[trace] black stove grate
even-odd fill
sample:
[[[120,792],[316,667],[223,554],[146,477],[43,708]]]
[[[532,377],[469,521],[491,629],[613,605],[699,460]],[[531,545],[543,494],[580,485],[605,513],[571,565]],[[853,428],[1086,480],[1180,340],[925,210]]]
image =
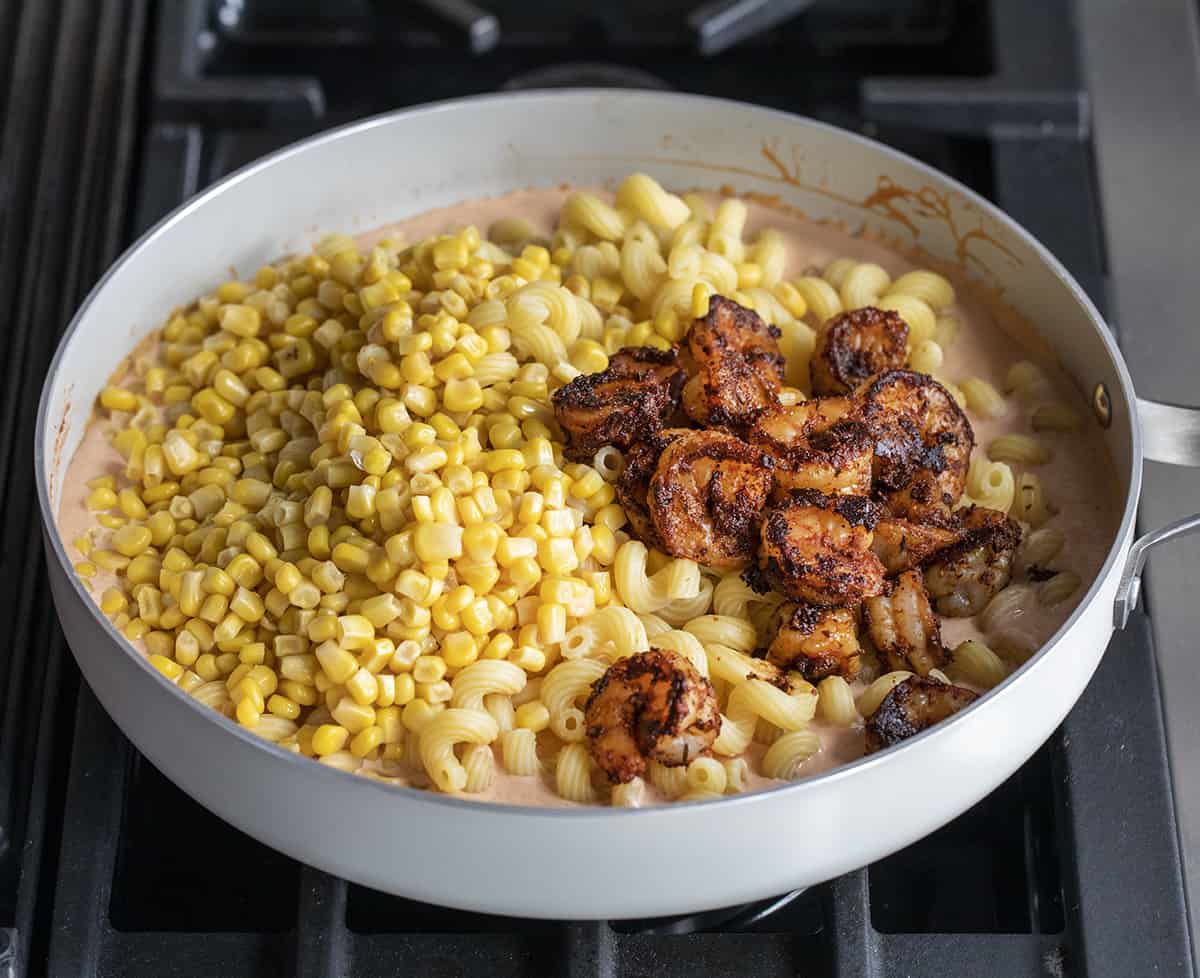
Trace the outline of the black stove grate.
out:
[[[1048,745],[992,796],[931,837],[873,866],[798,895],[776,908],[768,900],[732,917],[717,914],[672,920],[563,923],[500,917],[435,907],[377,893],[291,862],[218,822],[135,755],[87,690],[80,696],[48,973],[65,978],[218,975],[227,978],[285,973],[301,976],[487,976],[493,978],[739,975],[817,978],[901,978],[905,976],[1189,976],[1191,964],[1155,670],[1146,619],[1140,616],[1116,639],[1083,698]],[[1130,908],[1140,908],[1137,928],[1121,926]]]
[[[0,0],[0,146],[0,303],[8,328],[0,333],[8,384],[0,392],[0,499],[5,509],[0,574],[15,607],[0,663],[0,978],[220,975],[638,976],[785,975],[826,978],[1191,975],[1192,965],[1154,659],[1145,618],[1117,637],[1084,697],[1045,748],[990,798],[933,836],[867,869],[808,891],[714,913],[645,921],[560,923],[487,916],[418,904],[351,885],[277,855],[202,810],[136,754],[86,690],[65,651],[44,581],[32,492],[30,438],[38,384],[68,315],[123,242],[228,170],[318,128],[402,104],[499,88],[519,76],[556,66],[555,82],[574,84],[570,63],[594,62],[651,73],[667,85],[789,108],[869,132],[946,170],[999,202],[1058,254],[1097,300],[1104,300],[1103,255],[1093,193],[1086,99],[1076,82],[1069,0],[1033,5],[863,1],[810,9],[768,41],[753,39],[710,60],[698,60],[678,17],[631,39],[579,20],[569,4],[553,8],[570,32],[534,31],[536,5],[486,4],[499,14],[499,43],[481,58],[442,28],[401,36],[373,31],[370,45],[342,21],[312,30],[314,3],[292,3],[285,37],[266,0],[115,0],[20,4]],[[373,17],[388,5],[346,0],[333,17]],[[304,77],[295,76],[296,25],[309,31]]]

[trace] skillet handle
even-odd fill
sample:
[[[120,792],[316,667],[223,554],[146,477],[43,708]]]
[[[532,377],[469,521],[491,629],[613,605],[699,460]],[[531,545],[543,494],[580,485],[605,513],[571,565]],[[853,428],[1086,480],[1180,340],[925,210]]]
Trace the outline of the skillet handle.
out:
[[[1153,401],[1138,397],[1137,408],[1143,439],[1143,457],[1149,460],[1192,467],[1200,466],[1200,409],[1162,402]]]
[[[1200,409],[1137,398],[1137,408],[1143,436],[1143,454],[1145,459],[1179,465],[1200,466]],[[1181,519],[1139,537],[1132,545],[1119,581],[1114,607],[1114,626],[1123,629],[1140,598],[1141,577],[1150,549],[1161,543],[1200,531],[1200,513]]]

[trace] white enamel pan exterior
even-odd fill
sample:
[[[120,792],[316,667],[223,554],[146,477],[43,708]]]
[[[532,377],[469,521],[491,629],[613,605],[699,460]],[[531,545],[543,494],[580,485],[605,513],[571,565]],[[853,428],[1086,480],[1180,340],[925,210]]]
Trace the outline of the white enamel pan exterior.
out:
[[[826,880],[878,859],[935,830],[997,787],[1047,739],[1089,682],[1113,630],[1114,599],[1131,541],[1142,467],[1140,437],[1130,377],[1100,315],[1058,261],[1004,214],[949,178],[867,139],[785,113],[684,94],[576,91],[478,98],[401,111],[321,135],[246,167],[172,213],[130,249],[95,288],[70,325],[46,380],[36,434],[37,481],[53,595],[68,641],[89,684],[125,734],[152,763],[203,805],[264,843],[335,875],[410,898],[479,911],[552,918],[615,918],[685,912],[727,905]],[[62,474],[81,437],[99,389],[134,343],[159,325],[166,311],[215,286],[231,265],[243,274],[328,230],[357,231],[435,207],[532,186],[608,184],[632,170],[645,170],[672,187],[720,187],[775,195],[815,218],[832,218],[906,241],[952,263],[963,256],[1042,330],[1083,392],[1102,382],[1111,394],[1110,473],[1124,499],[1119,530],[1103,568],[1072,617],[1033,659],[975,705],[904,744],[811,779],[760,793],[644,810],[551,810],[492,805],[386,785],[329,769],[263,741],[184,695],[130,648],[88,597],[53,526]],[[875,195],[880,187],[907,188],[912,194]]]

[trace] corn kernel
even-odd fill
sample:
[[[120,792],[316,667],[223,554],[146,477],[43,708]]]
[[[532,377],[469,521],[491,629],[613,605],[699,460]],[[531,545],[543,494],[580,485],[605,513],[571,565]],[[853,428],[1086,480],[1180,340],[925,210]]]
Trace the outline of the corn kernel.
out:
[[[550,718],[548,709],[541,701],[533,700],[515,708],[514,722],[517,728],[533,730],[536,734],[548,728]]]
[[[445,676],[447,668],[447,662],[439,656],[424,655],[418,657],[413,665],[412,674],[415,682],[429,684],[439,681]]]
[[[347,690],[357,703],[365,705],[373,703],[378,695],[379,687],[376,677],[367,669],[359,667],[351,677],[344,683]]]
[[[537,673],[544,669],[546,664],[546,656],[543,650],[529,645],[522,645],[508,656],[508,660],[513,662],[528,673]]]
[[[103,389],[100,394],[99,399],[102,406],[111,411],[134,412],[138,407],[137,397],[133,392],[117,387],[110,386]]]
[[[342,648],[334,641],[326,641],[317,647],[315,651],[316,659],[330,680],[340,685],[346,682],[358,669],[357,661],[351,652]]]
[[[184,669],[182,665],[163,655],[159,654],[154,654],[149,657],[150,664],[165,677],[173,682],[177,680],[182,676]]]
[[[350,734],[346,728],[333,724],[321,724],[312,736],[312,750],[318,756],[326,756],[342,749],[348,741]]]
[[[457,669],[465,667],[477,659],[479,654],[477,645],[471,633],[459,631],[450,633],[443,638],[441,646],[441,653],[446,666]]]
[[[94,512],[112,509],[117,505],[118,499],[116,493],[110,488],[101,486],[94,489],[87,495],[85,502],[88,509]]]

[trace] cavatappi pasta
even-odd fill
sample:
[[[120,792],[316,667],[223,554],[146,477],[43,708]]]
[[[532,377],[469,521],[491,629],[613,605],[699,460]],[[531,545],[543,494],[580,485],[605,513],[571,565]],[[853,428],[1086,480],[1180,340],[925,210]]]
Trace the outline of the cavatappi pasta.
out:
[[[962,371],[957,354],[972,341],[970,310],[948,277],[873,254],[831,253],[814,262],[797,253],[795,236],[756,221],[756,207],[734,198],[671,193],[646,174],[634,174],[609,193],[580,191],[562,197],[555,229],[516,212],[406,242],[395,235],[361,243],[341,234],[219,287],[168,316],[155,340],[98,398],[108,460],[80,492],[94,525],[72,536],[79,575],[92,584],[100,607],[170,683],[267,740],[336,768],[398,783],[499,798],[510,780],[537,781],[566,801],[638,807],[668,799],[707,799],[805,775],[838,738],[850,738],[908,672],[891,671],[869,652],[854,684],[838,676],[776,686],[762,656],[779,624],[783,596],[753,590],[741,576],[656,552],[635,537],[615,493],[626,459],[610,445],[581,462],[567,462],[549,395],[578,375],[600,372],[627,345],[670,349],[719,294],[747,306],[778,331],[785,362],[781,404],[800,405],[811,395],[809,361],[826,320],[870,304],[895,313],[907,326],[906,366],[940,378],[977,425],[1004,424],[976,448],[967,479],[967,501],[1011,513],[1030,528],[1016,560],[1019,574],[1036,567],[1039,581],[1009,585],[978,616],[979,635],[955,645],[948,674],[982,689],[997,683],[1038,648],[1021,617],[1029,608],[1068,608],[1084,590],[1083,569],[1056,518],[1056,485],[1044,474],[1086,423],[1038,365],[1022,360],[979,373]],[[677,768],[650,762],[643,778],[610,787],[589,756],[583,709],[609,664],[652,647],[676,651],[716,687],[722,719],[712,753]]]

